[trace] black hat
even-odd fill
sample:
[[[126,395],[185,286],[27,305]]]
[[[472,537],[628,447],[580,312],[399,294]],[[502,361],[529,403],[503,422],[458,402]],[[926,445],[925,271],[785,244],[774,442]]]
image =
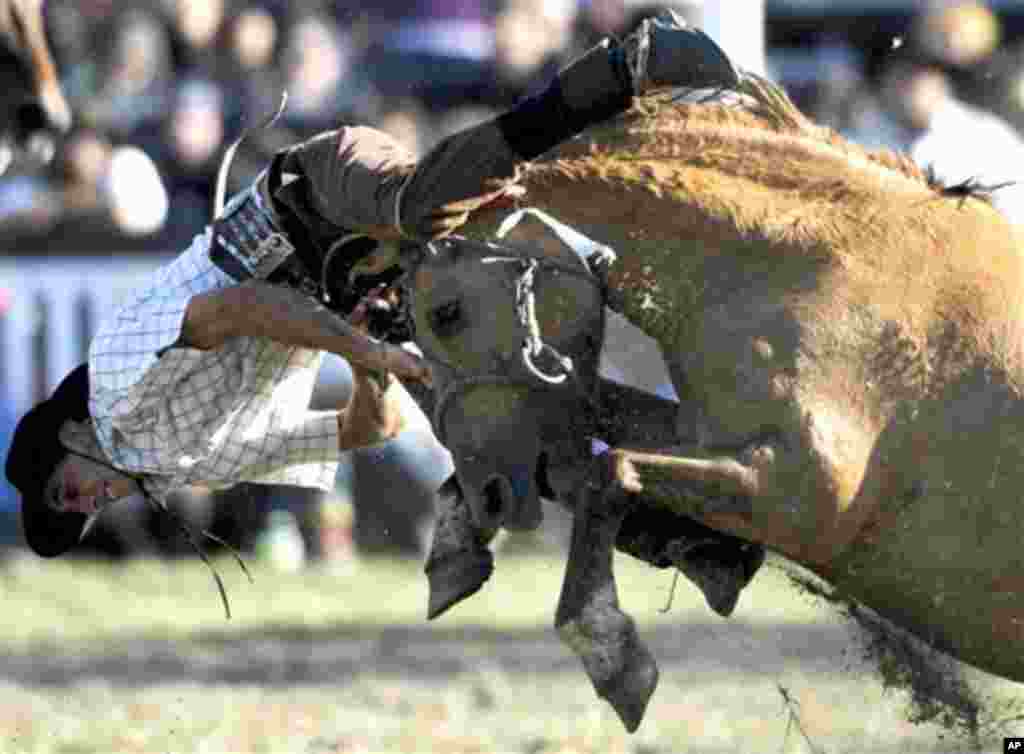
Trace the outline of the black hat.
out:
[[[6,463],[6,476],[21,494],[22,523],[26,541],[33,551],[42,557],[54,557],[67,551],[79,541],[88,518],[85,514],[77,512],[58,512],[48,505],[44,498],[45,488],[55,469],[68,453],[58,438],[61,428],[67,420],[83,421],[89,418],[88,405],[89,387],[88,364],[82,364],[67,375],[49,399],[37,405],[23,417],[16,428]]]

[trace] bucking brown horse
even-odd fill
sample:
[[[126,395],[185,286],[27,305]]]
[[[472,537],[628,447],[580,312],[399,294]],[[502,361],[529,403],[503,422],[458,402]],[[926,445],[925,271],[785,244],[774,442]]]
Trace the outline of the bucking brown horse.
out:
[[[57,137],[71,126],[71,113],[61,88],[56,66],[47,41],[42,0],[0,0],[0,111],[0,174],[6,169],[14,158],[22,154],[41,162],[48,161],[54,152]]]
[[[618,604],[612,568],[613,545],[671,563],[689,544],[687,521],[768,546],[942,651],[1006,678],[1024,682],[1024,259],[1016,232],[978,190],[941,186],[899,155],[864,150],[803,117],[776,85],[750,76],[729,101],[702,104],[655,97],[538,162],[523,177],[525,202],[617,252],[578,259],[535,222],[505,244],[489,244],[504,215],[490,210],[472,219],[467,240],[435,244],[408,265],[418,343],[438,365],[435,428],[454,456],[460,481],[479,516],[498,526],[504,517],[536,518],[536,494],[559,495],[574,511],[574,534],[555,626],[629,729],[636,729],[658,678],[656,665]],[[659,343],[681,404],[606,404],[596,380],[603,306],[610,306]],[[590,461],[589,436],[614,433],[611,451]]]

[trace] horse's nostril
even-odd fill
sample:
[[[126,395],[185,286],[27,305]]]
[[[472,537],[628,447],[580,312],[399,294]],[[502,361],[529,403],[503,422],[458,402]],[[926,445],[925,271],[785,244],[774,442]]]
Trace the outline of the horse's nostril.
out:
[[[501,515],[504,509],[504,501],[502,493],[500,478],[494,477],[484,487],[483,491],[485,500],[485,509],[488,516],[495,518]]]
[[[457,299],[446,302],[434,308],[428,315],[431,328],[439,337],[445,338],[454,336],[464,328],[466,324],[463,315],[460,301]]]
[[[549,459],[547,452],[542,452],[538,457],[535,473],[535,481],[539,495],[554,501],[558,496],[552,486],[548,475]]]
[[[49,127],[49,119],[45,110],[40,103],[31,102],[20,105],[16,110],[15,118],[18,127],[21,132],[26,135],[38,131],[43,130]]]

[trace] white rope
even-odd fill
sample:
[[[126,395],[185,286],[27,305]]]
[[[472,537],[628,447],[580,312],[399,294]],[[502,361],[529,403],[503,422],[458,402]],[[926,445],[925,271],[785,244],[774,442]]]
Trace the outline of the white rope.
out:
[[[501,240],[518,225],[527,215],[537,218],[557,236],[559,240],[572,250],[584,265],[593,272],[592,265],[597,261],[606,264],[612,264],[618,257],[613,249],[590,238],[567,225],[560,222],[541,210],[533,207],[517,210],[506,217],[499,226],[496,232],[496,237]]]

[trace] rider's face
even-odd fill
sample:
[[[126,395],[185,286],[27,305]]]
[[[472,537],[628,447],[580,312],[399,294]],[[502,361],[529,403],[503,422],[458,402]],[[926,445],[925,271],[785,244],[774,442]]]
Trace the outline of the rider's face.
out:
[[[69,453],[54,470],[44,492],[46,503],[56,510],[67,512],[78,512],[88,515],[96,513],[107,503],[134,494],[137,490],[136,482],[129,477],[92,459],[105,459],[89,424],[69,421],[61,429],[61,440],[64,445],[82,455]]]

